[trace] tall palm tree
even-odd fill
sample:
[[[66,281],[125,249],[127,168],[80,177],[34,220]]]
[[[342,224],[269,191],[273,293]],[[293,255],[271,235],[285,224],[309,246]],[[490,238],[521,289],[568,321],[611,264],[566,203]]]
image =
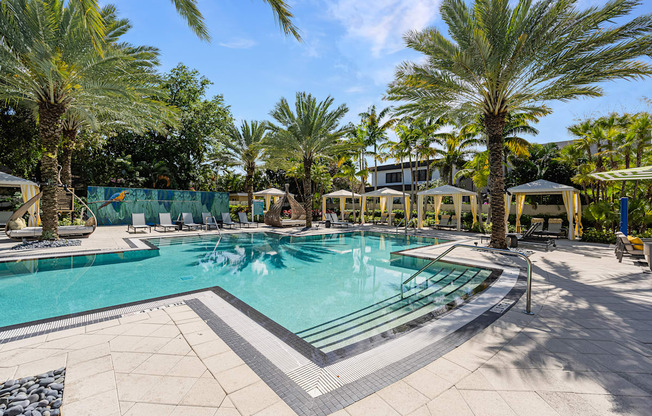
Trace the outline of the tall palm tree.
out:
[[[434,134],[434,141],[442,148],[436,148],[435,153],[440,157],[432,164],[439,169],[442,178],[447,184],[454,185],[453,178],[455,169],[460,167],[465,164],[467,157],[473,154],[477,145],[483,141],[478,137],[472,127],[467,125],[458,130],[454,130],[450,132],[442,132]]]
[[[366,148],[373,147],[372,155],[374,160],[374,190],[377,190],[378,177],[377,168],[377,163],[382,160],[379,151],[379,146],[387,140],[387,133],[396,123],[397,119],[390,117],[392,109],[391,107],[384,108],[378,113],[375,105],[371,105],[367,111],[359,114],[362,119],[362,123],[366,133],[364,142]],[[383,121],[387,116],[389,118]]]
[[[575,1],[549,0],[519,0],[512,8],[510,0],[475,0],[471,6],[460,0],[442,0],[441,14],[449,29],[450,39],[434,28],[406,33],[405,40],[409,47],[425,54],[427,58],[423,63],[404,63],[397,69],[396,80],[389,86],[388,99],[409,102],[400,108],[402,113],[457,116],[468,113],[481,115],[488,138],[490,173],[491,215],[493,224],[503,224],[505,219],[503,158],[504,126],[509,112],[524,112],[544,115],[552,111],[544,104],[548,101],[600,96],[603,90],[595,85],[602,81],[618,79],[639,79],[652,74],[652,64],[636,59],[652,52],[649,36],[652,31],[652,16],[644,15],[618,26],[614,22],[628,15],[633,8],[641,4],[641,0],[613,0],[600,7],[578,10]],[[493,226],[490,246],[506,248],[505,227]]]
[[[200,38],[204,40],[210,40],[210,36],[203,17],[197,6],[197,0],[171,0],[175,7],[178,14],[184,18],[193,32]],[[72,0],[75,6],[83,10],[84,23],[90,30],[91,35],[97,40],[101,40],[104,35],[105,25],[97,0]],[[301,37],[298,29],[292,21],[293,15],[287,0],[262,0],[271,7],[277,23],[286,35],[291,35],[300,41]]]
[[[635,153],[635,163],[636,167],[640,167],[642,162],[642,156],[652,145],[652,116],[648,113],[639,113],[634,116],[627,132],[627,139],[632,142]],[[635,184],[633,197],[636,198],[639,184],[639,181],[635,181]]]
[[[43,154],[41,159],[43,228],[42,239],[58,239],[58,224],[56,200],[57,174],[57,156],[62,130],[61,118],[67,110],[80,104],[84,107],[94,100],[107,101],[114,97],[124,100],[138,100],[145,89],[150,89],[152,96],[156,96],[156,90],[151,82],[142,82],[147,76],[154,77],[154,69],[157,64],[158,50],[150,47],[135,47],[125,44],[116,45],[104,38],[101,55],[93,46],[93,40],[85,25],[84,10],[75,2],[68,4],[53,0],[6,0],[0,6],[0,98],[31,108],[38,114],[40,136],[43,148]],[[103,19],[115,14],[115,9],[110,5],[102,10]],[[135,66],[139,69],[138,75],[131,72]]]
[[[232,166],[240,166],[245,172],[245,188],[248,195],[248,204],[249,210],[251,210],[253,198],[253,178],[257,167],[265,158],[265,150],[263,144],[268,136],[267,123],[255,121],[243,121],[240,128],[230,125],[225,136],[220,141],[225,150],[226,162]]]
[[[320,159],[332,157],[348,147],[342,139],[348,134],[348,128],[340,126],[340,122],[348,111],[347,106],[343,104],[333,109],[334,100],[330,95],[323,101],[318,102],[316,98],[310,94],[303,92],[298,92],[293,110],[287,100],[283,98],[277,103],[270,114],[278,124],[269,123],[269,127],[272,133],[266,142],[266,147],[270,153],[279,158],[293,158],[303,163],[304,208],[306,212],[306,227],[312,227],[312,186],[311,169],[314,163]]]

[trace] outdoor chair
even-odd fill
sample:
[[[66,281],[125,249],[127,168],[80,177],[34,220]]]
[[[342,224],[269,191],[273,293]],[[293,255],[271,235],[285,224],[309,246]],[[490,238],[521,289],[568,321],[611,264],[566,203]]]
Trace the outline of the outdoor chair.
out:
[[[554,240],[546,237],[545,235],[536,235],[536,231],[543,225],[539,222],[534,222],[526,232],[521,235],[510,233],[506,234],[509,236],[516,236],[518,242],[522,242],[527,243],[538,245],[544,245],[547,252],[551,246],[556,248],[556,244]]]
[[[628,255],[634,257],[644,257],[644,250],[636,248],[626,235],[620,232],[617,233],[616,252],[616,256],[619,262],[622,263],[622,259],[624,255]]]
[[[442,215],[441,218],[440,223],[432,226],[438,229],[452,229],[457,227],[456,218],[455,214],[454,216],[446,215]]]
[[[182,213],[182,219],[183,223],[182,227],[187,229],[190,230],[197,230],[197,229],[201,230],[202,226],[202,224],[193,223],[195,222],[191,213]]]
[[[227,213],[222,213],[222,218],[223,226],[228,226],[231,228],[232,228],[239,224],[237,224],[233,222],[231,218],[230,213],[226,212]]]
[[[128,225],[127,231],[134,230],[132,231],[137,232],[139,230],[144,230],[148,229],[149,231],[147,232],[151,232],[151,226],[147,225],[145,220],[145,216],[144,213],[132,213],[132,224]]]
[[[159,227],[163,229],[163,231],[168,231],[168,229],[177,230],[177,225],[172,222],[170,213],[159,213],[159,224],[155,225],[155,230],[158,226]]]
[[[381,213],[381,215],[379,219],[378,220],[374,220],[374,224],[385,224],[389,225],[388,220],[388,213]]]
[[[345,221],[340,221],[335,213],[331,213],[330,216],[331,223],[332,225],[345,226],[349,227],[353,224],[352,223]]]
[[[207,231],[212,228],[218,229],[218,225],[215,219],[211,213],[202,213],[202,222],[204,226]]]
[[[539,224],[538,228],[539,230],[543,230],[544,224],[544,219],[542,218],[536,218],[536,217],[531,219],[531,223],[530,226],[534,225],[535,224]],[[516,231],[522,232],[523,230],[523,226],[521,226],[521,229]],[[542,231],[538,231],[536,232],[540,232]]]
[[[565,235],[565,231],[562,228],[562,219],[556,218],[550,218],[548,221],[548,228],[545,230],[535,232],[536,235],[545,236],[550,236],[554,237],[559,238]]]
[[[245,225],[249,228],[250,227],[254,225],[255,225],[257,229],[259,223],[249,221],[245,212],[238,212],[238,215],[240,226]]]

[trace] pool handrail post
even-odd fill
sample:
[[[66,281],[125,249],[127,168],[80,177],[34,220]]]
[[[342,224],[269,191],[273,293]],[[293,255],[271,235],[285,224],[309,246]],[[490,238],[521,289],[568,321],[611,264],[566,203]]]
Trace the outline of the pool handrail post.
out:
[[[532,263],[528,256],[524,255],[523,253],[502,249],[487,247],[481,247],[464,244],[454,244],[411,276],[401,283],[401,300],[404,295],[404,285],[410,282],[424,271],[458,247],[463,247],[481,251],[494,252],[502,254],[514,255],[525,259],[527,266],[527,278],[526,301],[526,308],[524,313],[530,315],[535,315],[531,310],[531,295],[532,273]]]

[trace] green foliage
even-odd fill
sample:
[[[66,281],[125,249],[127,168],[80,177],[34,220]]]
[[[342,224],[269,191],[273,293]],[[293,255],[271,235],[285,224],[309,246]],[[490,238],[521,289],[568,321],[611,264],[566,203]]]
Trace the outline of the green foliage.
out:
[[[598,230],[594,228],[588,228],[584,230],[582,237],[582,241],[599,243],[612,244],[616,242],[616,237],[614,232],[610,230]]]
[[[215,190],[216,177],[214,171],[221,167],[218,161],[209,160],[209,155],[216,153],[219,147],[218,137],[224,134],[232,122],[231,112],[220,94],[209,100],[205,98],[206,91],[211,82],[196,71],[179,64],[166,75],[162,87],[169,97],[169,104],[180,108],[180,126],[168,128],[167,135],[150,131],[143,134],[127,131],[119,132],[106,138],[99,146],[89,147],[76,154],[73,165],[73,170],[87,184],[100,184],[110,186],[126,186],[156,188],[187,189],[193,187],[197,190]]]
[[[34,118],[32,112],[27,109],[20,107],[0,107],[0,150],[0,170],[28,179],[30,179],[36,175],[38,162],[41,156],[41,149],[37,123]]]

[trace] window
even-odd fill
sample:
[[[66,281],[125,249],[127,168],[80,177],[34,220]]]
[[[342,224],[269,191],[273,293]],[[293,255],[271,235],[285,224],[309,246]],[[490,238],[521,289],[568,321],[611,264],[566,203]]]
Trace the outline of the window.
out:
[[[386,183],[400,183],[402,179],[402,177],[401,172],[395,172],[393,173],[386,173]]]
[[[426,181],[427,179],[427,170],[425,169],[421,169],[417,171],[417,181],[421,182],[422,181]]]

